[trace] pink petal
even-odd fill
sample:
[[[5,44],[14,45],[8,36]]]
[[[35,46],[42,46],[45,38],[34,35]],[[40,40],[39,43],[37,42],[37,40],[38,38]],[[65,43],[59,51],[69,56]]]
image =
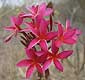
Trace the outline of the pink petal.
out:
[[[57,48],[55,44],[55,40],[52,40],[52,47],[51,48],[53,53],[57,53],[59,49],[60,48]]]
[[[41,75],[43,72],[42,68],[40,64],[36,64],[36,67],[39,73],[40,71]]]
[[[28,28],[27,32],[29,30],[31,32],[36,36],[40,35],[39,34],[38,30],[33,27],[35,27],[33,23],[25,23],[25,24]],[[24,31],[27,29],[23,30]]]
[[[29,13],[30,14],[24,14],[20,17],[25,18],[31,18],[33,15]]]
[[[43,18],[40,23],[40,33],[42,34],[46,34],[47,33],[48,21],[45,21]]]
[[[83,33],[78,29],[76,27],[75,31],[76,29],[76,33],[74,33],[78,36]]]
[[[57,32],[51,32],[47,33],[47,37],[46,35],[47,39],[47,40],[51,40],[56,37],[57,37]]]
[[[12,36],[13,38],[14,33],[13,33],[7,37],[6,38],[4,41],[5,42],[9,42],[7,41],[11,40]]]
[[[46,40],[41,40],[39,43],[41,48],[43,49],[41,50],[48,51],[48,46]]]
[[[18,16],[16,21],[16,25],[18,25],[18,26],[22,24],[23,20],[23,18],[19,16]]]
[[[35,52],[35,50],[34,49],[30,49],[26,48],[25,50],[26,52],[26,56],[27,54],[28,58],[32,59],[36,57]]]
[[[39,56],[38,62],[39,61],[40,63],[44,63],[46,61],[48,54],[44,53],[43,55]]]
[[[65,40],[63,42],[67,44],[75,44],[76,42],[76,40],[71,38],[67,39],[63,39]]]
[[[51,15],[53,11],[51,8],[47,8],[44,15],[47,16]]]
[[[11,16],[10,19],[13,26],[15,26],[16,21],[16,17],[15,16]]]
[[[69,51],[64,51],[58,54],[58,56],[60,59],[64,59],[70,56],[73,52],[73,50],[67,50]]]
[[[11,19],[12,25],[14,26],[18,25],[17,26],[21,25],[21,24],[23,20],[23,18],[22,18],[18,16],[19,17],[12,16]]]
[[[30,78],[33,73],[35,69],[35,67],[33,66],[31,66],[27,69],[26,74],[26,78]]]
[[[27,59],[25,59],[21,61],[16,64],[18,68],[19,67],[26,67],[31,65],[31,61]]]
[[[54,58],[54,63],[56,67],[58,70],[63,72],[63,67],[59,61],[55,59]]]
[[[58,36],[62,36],[63,34],[63,30],[64,32],[63,28],[64,28],[62,24],[58,23]]]
[[[28,49],[30,49],[36,45],[38,43],[39,43],[40,40],[36,38],[32,40],[28,46]]]
[[[70,29],[71,27],[71,25],[70,20],[66,20],[66,30]]]
[[[35,14],[35,10],[33,10],[37,7],[35,6],[31,6],[33,7],[27,7],[27,9],[31,14]]]
[[[43,65],[43,69],[44,71],[48,69],[51,64],[52,60],[53,59],[48,59],[48,61],[47,59]]]
[[[41,19],[44,15],[46,8],[46,3],[42,3],[39,7],[38,14],[39,12],[39,17],[41,17]]]
[[[38,51],[34,53],[38,56],[40,56],[44,55],[45,52],[41,51]]]
[[[75,30],[71,29],[68,30],[68,31],[64,33],[64,37],[65,39],[68,38],[72,37],[75,33]]]
[[[58,47],[58,48],[62,45],[62,41],[58,40],[56,40],[55,43],[56,47]]]
[[[14,31],[15,29],[15,27],[11,26],[7,26],[9,27],[5,27],[4,29],[10,31]]]

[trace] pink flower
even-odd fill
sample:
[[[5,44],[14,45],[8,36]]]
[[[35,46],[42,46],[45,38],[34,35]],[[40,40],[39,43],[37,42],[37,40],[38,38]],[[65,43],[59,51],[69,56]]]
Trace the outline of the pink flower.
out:
[[[47,59],[43,65],[43,70],[47,70],[51,63],[52,61],[54,63],[56,68],[61,71],[63,71],[63,66],[61,64],[60,60],[63,59],[67,58],[68,57],[72,54],[73,51],[71,50],[64,51],[60,53],[58,53],[59,47],[58,49],[55,45],[54,39],[52,42],[52,47],[51,48],[52,52],[47,51],[48,55]]]
[[[52,14],[53,10],[51,8],[47,8],[45,3],[40,4],[42,5],[33,6],[29,8],[27,8],[30,13],[22,15],[22,17],[29,17],[33,19],[35,19],[37,16],[39,20],[40,18],[40,20],[45,16],[50,16],[48,15]]]
[[[38,26],[37,24],[38,28],[35,27],[34,29],[33,26],[30,28],[30,31],[34,34],[36,38],[33,39],[28,46],[28,49],[30,49],[34,46],[39,43],[42,49],[44,49],[46,47],[47,43],[47,41],[48,41],[54,38],[57,34],[56,32],[48,32],[47,26],[48,28],[48,22],[45,20],[43,18]]]
[[[4,41],[7,42],[14,36],[17,36],[17,33],[20,32],[21,29],[20,26],[22,23],[23,19],[22,18],[18,16],[18,17],[13,16],[13,17],[10,18],[11,20],[12,25],[10,26],[5,27],[4,29],[8,31],[11,31],[13,33],[9,35]],[[21,14],[20,13],[20,15],[21,15]]]
[[[42,67],[40,63],[42,62],[42,60],[40,56],[37,56],[35,52],[37,52],[33,49],[29,49],[31,50],[26,49],[26,53],[28,57],[28,59],[21,60],[19,63],[17,63],[18,68],[19,67],[27,67],[26,76],[26,78],[28,78],[32,75],[36,68],[38,71],[39,72],[42,74],[43,72]],[[44,61],[44,57],[42,55],[43,59]]]
[[[70,21],[68,19],[66,22],[66,28],[64,28],[64,26],[62,24],[58,23],[57,22],[58,26],[58,34],[56,42],[55,40],[56,47],[59,47],[63,44],[62,43],[68,44],[72,44],[71,45],[76,43],[78,37],[81,33],[80,30],[79,30],[76,28],[72,28],[70,24]]]

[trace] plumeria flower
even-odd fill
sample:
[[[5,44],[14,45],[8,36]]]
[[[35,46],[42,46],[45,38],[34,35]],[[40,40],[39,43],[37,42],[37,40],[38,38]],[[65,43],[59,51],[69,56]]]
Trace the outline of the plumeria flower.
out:
[[[47,21],[43,19],[42,20],[37,31],[37,28],[36,30],[31,28],[30,30],[32,31],[32,32],[36,37],[32,40],[28,46],[28,49],[30,49],[34,46],[39,43],[42,49],[44,49],[46,47],[47,43],[47,41],[48,41],[54,38],[57,34],[57,32],[48,32],[48,28],[47,30],[48,25]]]
[[[52,44],[51,51],[46,51],[48,52],[48,56],[47,59],[43,65],[43,70],[47,70],[49,67],[51,63],[52,62],[53,62],[55,66],[59,71],[63,71],[63,67],[60,61],[60,60],[68,58],[72,53],[74,51],[70,50],[64,51],[59,53],[59,51],[58,53],[59,48],[55,46],[55,43],[53,39]]]
[[[46,5],[46,3],[42,3],[41,5],[33,6],[26,9],[31,13],[27,13],[21,16],[24,17],[29,17],[33,19],[35,19],[37,16],[40,21],[44,16],[50,16],[48,15],[52,14],[53,10],[51,8],[47,8]]]
[[[18,17],[13,16],[10,18],[12,25],[10,26],[8,26],[4,28],[6,30],[12,32],[12,34],[11,34],[3,41],[8,42],[13,36],[17,36],[17,33],[20,32],[21,29],[20,26],[22,23],[23,19],[22,18],[18,16]],[[21,15],[21,14],[20,13],[20,15]]]
[[[45,60],[44,59],[44,56],[43,59],[41,59],[41,57],[36,55],[36,51],[33,49],[29,49],[31,50],[26,49],[26,53],[28,58],[23,60],[22,60],[18,63],[17,64],[18,67],[27,67],[26,76],[26,78],[29,78],[37,68],[38,72],[40,72],[42,75],[43,72],[41,64],[40,65],[41,60]]]
[[[58,25],[58,31],[57,40],[55,42],[56,46],[59,47],[63,44],[62,43],[68,44],[72,44],[71,45],[76,43],[78,36],[81,34],[80,30],[76,28],[72,28],[70,24],[70,21],[68,19],[66,22],[66,27],[64,27],[61,23],[57,23]]]

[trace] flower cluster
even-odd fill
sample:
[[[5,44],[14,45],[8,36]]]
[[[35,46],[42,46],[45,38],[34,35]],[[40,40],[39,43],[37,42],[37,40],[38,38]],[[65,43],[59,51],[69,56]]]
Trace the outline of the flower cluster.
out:
[[[55,66],[59,71],[63,71],[63,67],[60,61],[61,60],[69,57],[73,52],[73,50],[68,50],[60,52],[59,53],[59,49],[63,44],[67,44],[72,45],[76,43],[79,35],[81,33],[79,29],[71,27],[70,21],[68,20],[66,20],[66,24],[65,27],[62,23],[55,21],[54,22],[52,18],[53,16],[53,9],[48,7],[47,7],[45,3],[43,3],[40,5],[29,7],[27,8],[28,12],[26,13],[27,12],[20,13],[17,17],[15,16],[11,17],[11,21],[12,25],[10,26],[5,27],[5,30],[11,31],[12,33],[12,34],[8,36],[5,40],[5,42],[8,42],[12,37],[16,36],[20,33],[21,34],[23,34],[23,36],[20,36],[22,40],[21,39],[21,43],[25,46],[25,50],[27,57],[27,59],[24,59],[18,63],[17,64],[18,67],[27,67],[26,76],[26,78],[29,78],[35,70],[36,68],[42,75],[46,69],[47,70],[52,62],[53,62]],[[23,23],[26,27],[25,28],[21,27],[22,25]],[[54,30],[54,25],[57,29],[58,30]],[[30,19],[27,21],[25,21],[25,19]],[[38,45],[38,49],[37,47]]]

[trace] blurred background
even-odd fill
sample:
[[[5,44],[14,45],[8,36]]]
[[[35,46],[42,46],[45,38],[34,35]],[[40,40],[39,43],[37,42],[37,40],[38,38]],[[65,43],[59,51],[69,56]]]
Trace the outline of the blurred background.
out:
[[[9,31],[8,33],[4,30],[2,29],[6,26],[10,25],[10,21],[9,17],[15,15],[16,15],[21,12],[26,10],[25,8],[26,6],[30,6],[34,4],[39,4],[43,2],[49,3],[50,1],[51,3],[52,1],[55,12],[55,14],[54,19],[59,20],[65,25],[65,23],[66,19],[70,19],[71,21],[72,26],[78,27],[82,32],[82,35],[80,36],[77,44],[72,46],[66,46],[66,45],[61,48],[61,50],[73,49],[74,50],[74,54],[70,57],[69,58],[62,61],[64,68],[64,72],[60,73],[62,72],[57,71],[53,65],[51,65],[50,70],[50,80],[85,80],[85,0],[0,0],[0,80],[25,80],[24,68],[17,68],[16,65],[17,61],[22,60],[20,59],[25,58],[24,50],[24,46],[22,46],[20,42],[16,39],[13,39],[9,42],[5,44],[3,41],[5,38],[5,37],[9,35]],[[32,80],[36,80],[36,75],[35,73],[31,79]]]

